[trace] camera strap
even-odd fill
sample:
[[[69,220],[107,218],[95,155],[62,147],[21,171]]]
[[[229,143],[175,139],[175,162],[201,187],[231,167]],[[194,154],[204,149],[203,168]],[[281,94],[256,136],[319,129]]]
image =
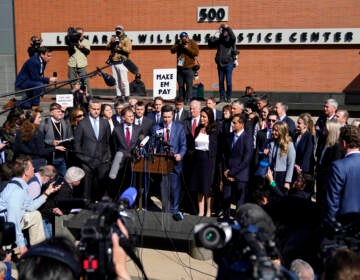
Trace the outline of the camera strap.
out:
[[[127,239],[122,239],[121,243],[121,247],[123,248],[126,253],[137,266],[143,274],[144,280],[148,280],[148,279],[143,266],[140,260],[134,251],[129,240]]]

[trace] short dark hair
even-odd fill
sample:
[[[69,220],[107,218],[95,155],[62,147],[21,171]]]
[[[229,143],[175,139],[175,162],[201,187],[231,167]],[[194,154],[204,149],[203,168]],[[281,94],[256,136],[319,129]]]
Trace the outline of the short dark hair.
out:
[[[38,53],[40,54],[44,54],[48,52],[52,52],[52,48],[51,50],[50,48],[45,46],[42,46],[38,48]]]
[[[232,116],[232,119],[237,118],[239,119],[239,123],[245,124],[246,123],[246,119],[247,119],[245,115],[246,114],[236,114]]]
[[[81,273],[80,258],[76,248],[71,241],[63,237],[53,237],[51,238],[31,247],[27,253],[21,258],[19,265],[19,279],[23,280],[34,279],[42,280],[49,279],[59,280],[64,279],[72,280],[79,279]]]
[[[56,110],[57,109],[61,110],[62,108],[60,104],[55,102],[53,102],[52,104],[51,102],[49,109],[50,107],[50,111]]]
[[[180,96],[179,96],[175,98],[175,103],[184,103],[184,98]]]
[[[18,156],[20,157],[16,158],[12,165],[12,172],[14,177],[20,177],[24,175],[25,171],[29,169],[29,162],[31,162],[31,157],[29,156]]]
[[[142,101],[138,101],[135,105],[136,107],[139,106],[145,106],[145,103]]]
[[[131,107],[129,106],[125,107],[121,112],[121,116],[125,116],[126,112],[131,111],[133,113],[134,113]]]
[[[173,112],[173,107],[170,105],[164,105],[161,110],[161,112],[162,114],[166,112]]]
[[[349,125],[346,126],[341,128],[340,133],[340,139],[346,142],[350,149],[351,148],[360,148],[360,128],[355,126]]]

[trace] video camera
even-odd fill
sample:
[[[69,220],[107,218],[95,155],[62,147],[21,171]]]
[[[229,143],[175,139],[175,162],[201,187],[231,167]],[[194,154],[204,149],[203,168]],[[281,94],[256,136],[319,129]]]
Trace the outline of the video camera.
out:
[[[121,232],[116,224],[117,220],[121,219],[124,224],[126,224],[124,217],[126,217],[126,209],[134,203],[137,193],[136,189],[133,187],[128,187],[121,196],[118,204],[111,201],[109,197],[104,197],[101,202],[95,205],[93,209],[93,214],[87,220],[81,231],[81,238],[78,247],[81,255],[83,270],[86,276],[86,279],[115,279],[116,274],[112,260],[112,233],[118,234],[119,238],[119,243],[128,255],[133,252],[131,243],[127,237]]]
[[[65,37],[65,43],[69,46],[73,46],[78,44],[81,37],[81,33],[77,32],[75,28],[73,27],[69,27],[67,31],[67,35]]]
[[[265,233],[255,225],[251,224],[243,229],[236,221],[232,224],[227,223],[215,224],[202,223],[194,226],[194,236],[196,245],[213,251],[214,260],[218,265],[219,269],[218,274],[218,279],[293,279],[291,274],[282,268],[274,265],[272,259],[278,258],[278,252],[274,241]]]

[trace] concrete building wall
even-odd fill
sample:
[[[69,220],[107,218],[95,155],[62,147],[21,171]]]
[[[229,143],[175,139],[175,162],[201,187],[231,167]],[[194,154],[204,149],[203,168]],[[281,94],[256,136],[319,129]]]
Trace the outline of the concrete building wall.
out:
[[[294,0],[258,1],[248,0],[208,1],[202,0],[181,2],[173,0],[162,1],[134,0],[111,1],[105,0],[49,1],[45,0],[14,0],[15,10],[16,42],[17,65],[18,69],[27,58],[26,51],[30,37],[45,32],[65,32],[69,26],[82,26],[87,31],[113,31],[115,26],[121,24],[129,31],[150,30],[201,30],[208,29],[216,31],[220,23],[197,23],[197,6],[229,6],[229,25],[235,29],[320,28],[353,28],[360,27],[360,0],[314,0],[298,1]],[[234,70],[234,91],[242,91],[246,85],[252,85],[257,91],[272,92],[308,92],[341,93],[357,78],[360,67],[359,45],[293,46],[245,46],[240,44],[239,67]],[[130,57],[139,67],[147,88],[152,88],[152,72],[154,68],[170,68],[176,65],[175,55],[171,54],[168,47],[135,47]],[[205,86],[205,90],[217,90],[217,73],[214,61],[215,50],[210,50],[203,45],[200,49],[199,61],[201,65],[199,76]],[[57,70],[60,81],[67,78],[67,53],[65,47],[55,49],[52,60],[47,67],[47,75]],[[94,47],[89,57],[89,70],[95,70],[95,66],[103,66],[109,52],[103,47]],[[95,78],[91,81],[93,88],[105,88],[102,78]],[[129,74],[129,79],[133,80],[133,75]]]

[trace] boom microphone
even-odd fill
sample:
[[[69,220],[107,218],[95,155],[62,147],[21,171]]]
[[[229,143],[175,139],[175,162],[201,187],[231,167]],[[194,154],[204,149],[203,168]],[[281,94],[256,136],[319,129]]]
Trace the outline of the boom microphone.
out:
[[[110,75],[104,72],[98,67],[96,67],[97,71],[100,73],[103,78],[104,81],[107,86],[111,87],[116,85],[116,81],[115,81],[114,77],[113,77]]]
[[[122,164],[124,160],[124,153],[120,151],[117,151],[115,155],[112,164],[111,169],[109,173],[109,178],[114,179],[116,178],[119,170],[122,165]]]
[[[136,65],[128,58],[126,59],[124,59],[123,62],[124,66],[132,73],[135,75],[136,74],[139,72],[137,65]]]
[[[124,208],[131,208],[134,203],[137,196],[137,191],[135,187],[131,186],[130,186],[122,193],[119,199],[119,203],[124,205]]]

